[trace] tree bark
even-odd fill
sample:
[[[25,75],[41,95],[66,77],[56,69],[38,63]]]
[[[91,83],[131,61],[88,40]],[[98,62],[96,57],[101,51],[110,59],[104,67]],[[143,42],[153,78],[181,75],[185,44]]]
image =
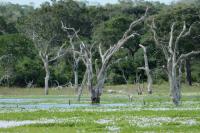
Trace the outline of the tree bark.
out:
[[[49,86],[49,80],[50,74],[48,61],[45,61],[44,64],[46,74],[45,79],[45,95],[48,95],[49,94],[48,90]]]
[[[147,84],[148,93],[151,94],[152,94],[152,85],[153,81],[151,76],[150,73],[151,72],[146,72],[150,74],[147,75],[147,79],[148,85]]]
[[[92,104],[100,104],[100,96],[99,92],[94,91],[97,89],[92,89],[91,95],[92,93],[91,100]]]
[[[139,46],[143,49],[144,55],[144,59],[145,65],[144,69],[146,73],[147,77],[147,84],[148,82],[147,89],[149,94],[152,94],[152,84],[153,82],[149,67],[147,53],[146,47],[140,44]]]
[[[74,70],[74,81],[75,79],[74,83],[75,87],[75,91],[78,92],[79,85],[78,84],[78,71],[76,70]]]
[[[92,93],[91,101],[92,99],[92,104],[100,104],[100,98],[103,92],[103,89],[105,81],[106,74],[103,74],[107,72],[103,71],[102,74],[100,74],[97,78],[97,84],[95,85],[95,89],[94,87],[91,93]]]
[[[181,99],[180,94],[181,96],[180,88],[179,88],[176,74],[176,66],[173,66],[172,69],[172,75],[171,73],[172,77],[171,75],[172,79],[169,80],[171,80],[170,85],[171,83],[170,87],[171,85],[171,96],[172,100],[175,105],[179,105],[180,97]]]
[[[105,73],[106,69],[101,69],[98,74],[97,76],[97,80],[95,85],[93,86],[91,86],[91,91],[90,89],[91,95],[91,100],[92,104],[100,104],[100,98],[102,94],[103,90],[103,88],[105,80],[105,75],[106,75]],[[91,77],[90,75],[89,77]]]

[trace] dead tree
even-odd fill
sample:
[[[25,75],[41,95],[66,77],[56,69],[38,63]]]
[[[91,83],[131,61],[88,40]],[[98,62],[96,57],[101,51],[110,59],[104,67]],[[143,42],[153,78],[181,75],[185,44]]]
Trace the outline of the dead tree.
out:
[[[71,65],[73,70],[74,76],[74,81],[75,91],[79,93],[78,91],[79,87],[78,75],[78,71],[79,63],[81,59],[80,55],[75,52],[76,51],[75,49],[75,45],[74,41],[77,39],[77,35],[79,31],[75,31],[75,29],[73,28],[68,28],[65,26],[64,25],[62,21],[61,20],[62,28],[66,33],[67,31],[67,37],[69,38],[69,42],[71,46],[72,59],[73,57],[72,61],[69,61],[69,62]],[[73,32],[70,32],[71,31]]]
[[[64,56],[66,53],[65,46],[66,48],[66,43],[63,43],[61,46],[57,47],[51,47],[51,44],[54,39],[54,37],[53,37],[49,40],[47,40],[38,35],[37,32],[33,31],[32,30],[32,34],[31,32],[27,32],[26,35],[31,38],[36,49],[41,60],[42,60],[46,74],[45,79],[45,95],[48,95],[49,81],[50,75],[49,64]]]
[[[79,84],[78,79],[78,69],[80,58],[81,57],[76,57],[75,53],[73,53],[74,62],[73,65],[74,81],[75,90],[78,91]]]
[[[90,92],[91,96],[91,101],[93,104],[97,104],[100,103],[100,98],[103,92],[103,89],[106,77],[107,71],[111,63],[111,59],[114,54],[119,51],[122,46],[130,39],[135,37],[135,36],[139,35],[134,29],[136,26],[144,21],[146,17],[148,9],[147,9],[144,16],[143,16],[139,19],[132,22],[129,27],[125,32],[122,37],[117,43],[113,45],[108,49],[104,52],[102,51],[101,44],[99,45],[98,49],[101,60],[100,63],[97,63],[98,60],[93,59],[93,47],[89,47],[89,46],[83,43],[83,41],[81,41],[80,49],[82,49],[78,52],[80,56],[81,55],[82,60],[84,63],[86,67],[87,79],[87,86]],[[73,29],[75,28],[69,28],[65,27],[66,30],[73,30],[76,35],[77,38],[79,38],[77,32]],[[95,64],[95,70],[93,70],[93,64]]]
[[[138,45],[143,49],[144,57],[145,66],[143,67],[139,67],[138,69],[144,70],[146,72],[147,78],[147,85],[148,83],[147,88],[149,94],[152,94],[152,84],[153,82],[152,77],[150,72],[148,60],[146,47],[141,44]]]
[[[25,78],[26,88],[32,88],[33,86],[33,80],[27,82]]]
[[[183,27],[180,33],[175,38],[175,27],[176,23],[174,22],[171,26],[171,28],[168,42],[168,46],[164,46],[166,45],[161,41],[160,42],[159,38],[157,34],[156,27],[154,20],[153,20],[151,25],[151,29],[155,43],[163,52],[167,63],[167,70],[168,78],[170,86],[170,95],[174,104],[178,106],[181,98],[181,79],[182,73],[180,68],[182,65],[182,61],[189,57],[194,55],[196,54],[200,54],[200,51],[193,51],[186,54],[180,54],[179,49],[179,43],[180,39],[190,35],[191,29],[192,29],[192,25],[190,26],[188,30],[187,31],[186,24],[184,21]]]
[[[56,85],[55,90],[62,90],[64,86],[65,85],[60,85],[60,83],[56,80],[53,81],[57,84]]]
[[[36,50],[38,55],[42,62],[46,73],[44,83],[45,81],[45,95],[48,95],[49,82],[50,74],[49,65],[65,55],[67,50],[66,49],[67,43],[64,43],[64,41],[61,37],[61,33],[59,28],[62,28],[58,24],[55,17],[50,11],[43,13],[39,12],[35,12],[35,13],[23,19],[23,24],[22,24],[18,26],[18,30],[26,36],[27,38],[31,39]]]

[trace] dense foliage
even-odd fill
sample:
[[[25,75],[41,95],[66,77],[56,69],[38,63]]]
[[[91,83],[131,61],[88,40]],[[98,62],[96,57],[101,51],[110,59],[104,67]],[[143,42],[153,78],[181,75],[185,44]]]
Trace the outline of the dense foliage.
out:
[[[111,45],[115,44],[117,40],[121,37],[123,33],[128,27],[131,21],[143,15],[147,6],[150,8],[149,15],[149,20],[154,17],[159,31],[158,33],[167,37],[169,35],[170,27],[173,22],[177,22],[177,26],[181,26],[184,20],[189,27],[192,23],[200,21],[200,9],[198,5],[200,5],[200,1],[196,0],[189,2],[183,0],[178,3],[167,5],[156,2],[132,1],[121,1],[117,4],[101,6],[90,6],[70,0],[51,1],[52,3],[45,2],[38,8],[34,8],[30,6],[22,6],[9,3],[0,5],[0,56],[6,56],[6,58],[0,60],[0,71],[1,85],[26,86],[28,82],[33,81],[34,84],[38,86],[43,86],[45,72],[41,61],[38,56],[37,51],[34,46],[32,41],[23,33],[29,29],[34,28],[45,40],[43,42],[48,41],[55,35],[56,40],[52,42],[51,50],[54,51],[54,47],[62,45],[64,42],[69,43],[66,33],[61,30],[61,21],[68,26],[77,29],[82,40],[90,44],[97,44],[93,47],[97,47],[100,42],[105,50],[107,48]],[[162,69],[164,62],[162,53],[154,44],[154,42],[148,26],[148,21],[138,26],[138,27],[140,36],[137,39],[128,41],[121,51],[114,56],[116,59],[120,58],[123,60],[118,63],[113,64],[109,70],[107,84],[113,84],[134,83],[136,73],[140,73],[142,76],[142,80],[147,80],[144,72],[136,69],[144,65],[143,53],[137,44],[141,43],[147,46],[150,67],[156,84],[168,79]],[[65,84],[69,82],[74,82],[71,62],[71,54],[67,53],[63,58],[51,63],[50,72],[51,70],[50,85],[52,86],[56,85],[57,81],[61,84]],[[187,52],[193,50],[200,49],[200,26],[196,23],[189,38],[181,39],[181,53]],[[200,56],[195,57],[190,59],[193,81],[200,82]],[[79,79],[80,83],[85,70],[83,63],[80,63],[79,70]],[[165,37],[161,39],[165,42]],[[98,57],[98,54],[93,55]]]

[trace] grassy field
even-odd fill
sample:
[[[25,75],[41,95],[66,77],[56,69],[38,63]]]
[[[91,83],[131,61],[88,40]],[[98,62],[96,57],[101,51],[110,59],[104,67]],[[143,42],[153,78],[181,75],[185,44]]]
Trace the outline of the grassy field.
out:
[[[170,99],[168,85],[164,83],[160,85],[154,85],[154,92],[151,96],[145,93],[139,97],[135,88],[133,85],[110,86],[106,86],[105,91],[102,97],[101,105],[92,106],[90,103],[89,95],[85,89],[81,102],[77,102],[75,93],[72,88],[65,88],[61,90],[50,89],[50,96],[43,96],[43,89],[39,88],[28,89],[16,88],[0,88],[0,132],[11,133],[9,132],[24,133],[64,133],[62,132],[71,133],[80,133],[111,132],[115,133],[120,132],[124,133],[135,132],[179,132],[183,133],[188,132],[189,133],[193,132],[200,133],[200,86],[197,84],[191,87],[184,85],[183,88],[182,101],[180,106],[176,107],[173,105]],[[133,95],[133,100],[130,102],[128,95]],[[111,94],[108,90],[113,90]]]

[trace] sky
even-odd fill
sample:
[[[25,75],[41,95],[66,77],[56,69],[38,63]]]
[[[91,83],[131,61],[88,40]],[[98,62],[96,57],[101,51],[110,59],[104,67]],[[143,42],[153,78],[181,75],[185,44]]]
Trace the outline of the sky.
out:
[[[0,0],[0,1],[9,2],[16,4],[16,3],[19,4],[26,5],[31,3],[32,1],[36,7],[37,6],[38,6],[42,3],[46,1],[51,1],[49,0]],[[107,3],[115,3],[119,0],[88,0],[86,1],[93,2],[97,2],[103,5]],[[146,0],[149,1],[159,1],[163,3],[169,4],[173,1],[175,0]]]

